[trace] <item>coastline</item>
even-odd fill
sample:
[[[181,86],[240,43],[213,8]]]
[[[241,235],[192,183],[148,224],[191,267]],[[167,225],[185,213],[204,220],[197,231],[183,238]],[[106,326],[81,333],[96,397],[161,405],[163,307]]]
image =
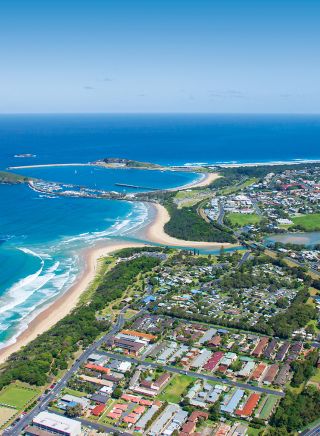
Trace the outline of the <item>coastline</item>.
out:
[[[175,238],[165,233],[164,228],[165,224],[170,220],[170,216],[167,210],[163,205],[152,203],[148,203],[149,207],[153,209],[154,217],[151,223],[147,227],[144,232],[145,236],[145,239],[151,242],[167,246],[179,247],[215,249],[222,247],[225,248],[230,248],[238,246],[237,244],[214,242],[188,241]]]
[[[310,164],[316,163],[320,163],[320,159],[312,159],[300,160],[296,159],[298,160],[286,161],[281,161],[259,162],[253,162],[241,163],[237,162],[233,163],[232,162],[228,163],[218,163],[207,165],[210,166],[217,166],[223,168],[231,168],[246,167],[267,166],[289,165]]]
[[[199,188],[206,187],[212,183],[212,182],[221,177],[217,172],[209,173],[203,173],[200,175],[204,176],[197,180],[181,186],[167,189],[167,191],[175,191],[186,190],[194,188]]]
[[[3,364],[12,353],[16,352],[33,340],[39,335],[50,329],[54,325],[69,313],[78,303],[81,295],[89,286],[94,279],[98,269],[98,262],[99,258],[106,256],[113,252],[123,248],[147,246],[145,243],[120,241],[115,242],[108,240],[107,243],[97,245],[93,248],[88,249],[84,253],[85,266],[73,285],[64,293],[42,311],[30,322],[25,330],[19,334],[14,343],[8,345],[0,349],[0,365]]]
[[[112,241],[101,242],[93,247],[83,252],[85,266],[82,270],[72,286],[65,292],[38,314],[17,337],[14,343],[8,345],[0,349],[0,365],[3,364],[12,353],[16,352],[24,346],[49,329],[69,313],[78,303],[81,295],[88,287],[95,278],[97,271],[99,258],[106,256],[115,251],[122,248],[147,246],[149,241],[157,244],[168,245],[176,247],[190,247],[199,248],[216,249],[221,247],[230,248],[236,246],[236,244],[224,243],[216,243],[193,241],[186,241],[171,237],[164,232],[164,225],[169,221],[170,217],[168,211],[161,204],[146,203],[152,210],[153,215],[152,222],[147,225],[143,231],[146,238],[146,242]],[[217,173],[203,173],[203,177],[191,183],[168,190],[172,191],[176,191],[194,188],[205,187],[221,176]],[[77,164],[65,164],[68,165],[79,165]]]

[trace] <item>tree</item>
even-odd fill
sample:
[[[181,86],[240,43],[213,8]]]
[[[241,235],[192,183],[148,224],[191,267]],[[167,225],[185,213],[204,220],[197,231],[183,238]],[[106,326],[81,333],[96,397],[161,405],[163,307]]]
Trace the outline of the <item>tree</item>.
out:
[[[66,415],[71,418],[74,418],[80,416],[82,413],[82,408],[81,404],[77,403],[76,405],[72,406],[67,406],[66,409]]]
[[[217,421],[219,419],[220,413],[220,406],[218,401],[216,401],[209,409],[209,419],[213,421]]]
[[[117,387],[116,387],[112,393],[112,397],[115,399],[119,399],[121,397],[122,393],[122,392],[121,388]]]

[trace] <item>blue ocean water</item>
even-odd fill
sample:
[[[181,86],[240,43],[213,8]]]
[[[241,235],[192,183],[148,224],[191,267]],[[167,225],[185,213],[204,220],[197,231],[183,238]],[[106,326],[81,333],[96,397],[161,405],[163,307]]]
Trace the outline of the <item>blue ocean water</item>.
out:
[[[313,116],[305,117],[177,115],[32,115],[4,116],[0,117],[0,170],[9,166],[52,163],[84,163],[106,157],[123,157],[169,165],[201,162],[210,163],[236,161],[247,162],[320,158],[320,117]],[[128,237],[146,221],[147,210],[144,205],[102,200],[62,198],[47,198],[36,193],[25,186],[0,186],[0,347],[15,337],[43,306],[67,289],[74,280],[81,266],[78,254],[81,249],[94,244],[99,239],[123,236]],[[94,167],[51,167],[26,169],[17,172],[49,180],[107,189],[118,190],[114,183],[124,183],[161,188],[180,186],[196,178],[194,174],[130,170],[110,170]],[[22,153],[31,153],[37,157],[20,159],[13,156]]]

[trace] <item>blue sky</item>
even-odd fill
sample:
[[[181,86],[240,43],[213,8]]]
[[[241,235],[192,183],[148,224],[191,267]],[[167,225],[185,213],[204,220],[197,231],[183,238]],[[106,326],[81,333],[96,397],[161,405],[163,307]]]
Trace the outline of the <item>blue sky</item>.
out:
[[[239,113],[320,113],[320,0],[210,0],[63,0],[2,0],[0,6],[0,113],[41,112],[180,112]]]

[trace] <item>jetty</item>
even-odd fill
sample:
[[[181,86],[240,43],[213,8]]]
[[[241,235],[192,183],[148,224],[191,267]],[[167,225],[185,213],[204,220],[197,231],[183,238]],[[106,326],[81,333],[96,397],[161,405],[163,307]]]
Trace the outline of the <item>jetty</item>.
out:
[[[151,190],[154,191],[160,189],[158,188],[147,187],[136,185],[127,184],[119,183],[115,183],[115,186],[124,187],[135,189]]]

